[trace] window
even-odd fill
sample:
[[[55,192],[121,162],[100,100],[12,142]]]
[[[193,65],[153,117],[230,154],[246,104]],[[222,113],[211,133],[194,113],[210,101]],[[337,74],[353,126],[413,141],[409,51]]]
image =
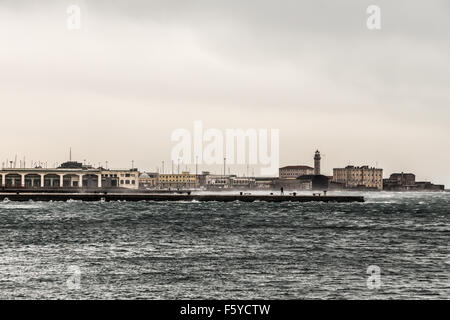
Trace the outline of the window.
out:
[[[130,184],[130,180],[125,180],[125,184],[128,184],[126,185]]]

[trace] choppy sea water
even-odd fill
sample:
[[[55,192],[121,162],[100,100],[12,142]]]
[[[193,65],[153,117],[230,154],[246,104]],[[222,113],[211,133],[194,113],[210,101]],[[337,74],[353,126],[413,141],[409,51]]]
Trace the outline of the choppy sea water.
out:
[[[88,203],[84,202],[6,202],[0,203],[0,299],[255,299],[259,298],[282,299],[450,299],[450,193],[380,193],[364,193],[367,202],[346,204],[328,203],[257,203],[139,202]],[[380,275],[368,284],[367,268],[379,267]]]

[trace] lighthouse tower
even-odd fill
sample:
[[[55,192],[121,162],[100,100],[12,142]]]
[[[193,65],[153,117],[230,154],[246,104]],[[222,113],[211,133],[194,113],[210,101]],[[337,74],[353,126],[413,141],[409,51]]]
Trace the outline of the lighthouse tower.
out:
[[[320,166],[321,156],[319,151],[318,150],[315,152],[314,161],[314,174],[316,175],[320,175],[320,170],[321,172]]]

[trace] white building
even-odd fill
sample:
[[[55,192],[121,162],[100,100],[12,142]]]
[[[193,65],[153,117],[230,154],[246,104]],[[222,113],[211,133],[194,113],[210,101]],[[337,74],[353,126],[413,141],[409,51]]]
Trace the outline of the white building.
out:
[[[118,187],[132,189],[137,189],[139,185],[138,171],[136,169],[128,170],[108,170],[101,168],[93,168],[90,166],[85,166],[77,162],[67,162],[56,168],[43,168],[39,167],[33,168],[2,168],[0,171],[0,186],[4,188],[40,188],[44,187],[51,188],[78,188],[82,187],[91,188],[99,188]]]

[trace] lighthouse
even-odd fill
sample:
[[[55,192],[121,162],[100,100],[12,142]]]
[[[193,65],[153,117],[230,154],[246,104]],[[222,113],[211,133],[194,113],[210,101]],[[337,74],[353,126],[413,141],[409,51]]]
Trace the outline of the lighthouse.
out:
[[[321,156],[319,151],[318,150],[315,152],[314,161],[314,174],[316,175],[320,175],[320,170],[321,172],[320,166]]]

